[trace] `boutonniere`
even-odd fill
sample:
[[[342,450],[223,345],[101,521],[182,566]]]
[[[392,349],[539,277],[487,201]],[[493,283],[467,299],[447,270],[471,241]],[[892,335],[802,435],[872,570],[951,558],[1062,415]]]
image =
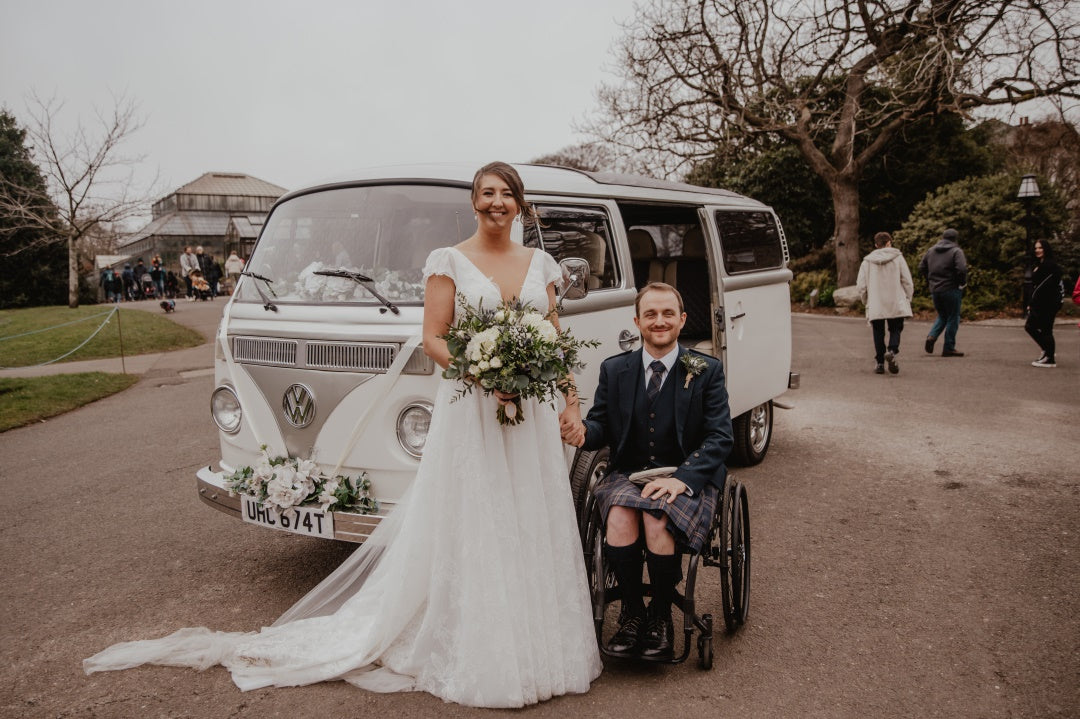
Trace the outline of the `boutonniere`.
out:
[[[680,361],[687,373],[684,384],[684,389],[688,388],[692,380],[706,369],[707,364],[704,358],[686,351],[680,359]]]

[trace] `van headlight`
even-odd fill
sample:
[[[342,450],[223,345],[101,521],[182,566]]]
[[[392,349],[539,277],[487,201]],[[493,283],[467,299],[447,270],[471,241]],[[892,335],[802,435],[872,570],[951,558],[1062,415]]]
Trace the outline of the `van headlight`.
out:
[[[221,385],[214,390],[211,400],[211,409],[212,417],[216,425],[223,431],[230,434],[236,433],[240,427],[242,416],[242,409],[238,399],[233,389],[227,386]]]
[[[398,441],[403,449],[412,456],[420,458],[424,449],[430,426],[432,410],[432,404],[425,402],[415,402],[405,407],[398,416],[396,428]]]

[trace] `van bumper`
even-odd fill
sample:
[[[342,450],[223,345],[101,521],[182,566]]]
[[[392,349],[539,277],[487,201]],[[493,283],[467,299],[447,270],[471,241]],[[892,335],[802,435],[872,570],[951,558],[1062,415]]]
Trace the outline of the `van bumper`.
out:
[[[800,377],[799,373],[789,372],[788,389],[799,389],[800,385]]]
[[[203,503],[242,522],[241,511],[241,501],[239,495],[230,495],[225,485],[223,472],[214,472],[210,466],[199,469],[196,474],[197,490],[199,498]],[[385,512],[374,515],[364,515],[347,512],[328,512],[334,519],[334,540],[356,543],[363,543],[379,523],[386,516]]]

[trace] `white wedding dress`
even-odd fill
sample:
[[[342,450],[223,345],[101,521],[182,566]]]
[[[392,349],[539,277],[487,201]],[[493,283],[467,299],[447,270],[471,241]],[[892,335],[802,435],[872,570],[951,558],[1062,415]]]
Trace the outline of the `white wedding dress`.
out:
[[[496,401],[475,391],[452,403],[456,382],[441,380],[425,452],[414,483],[398,507],[345,563],[275,622],[258,632],[214,632],[204,628],[183,629],[165,638],[117,644],[84,661],[85,672],[122,669],[148,663],[201,668],[224,664],[241,690],[341,679],[373,691],[422,690],[452,702],[482,707],[520,707],[566,693],[585,693],[602,668],[595,638],[581,550],[555,409],[532,400],[523,402],[524,424],[502,428],[496,418]],[[501,300],[499,288],[455,248],[441,248],[430,254],[424,273],[450,276],[469,303],[493,307]],[[536,250],[519,296],[537,308],[547,308],[547,286],[561,271],[550,255]]]

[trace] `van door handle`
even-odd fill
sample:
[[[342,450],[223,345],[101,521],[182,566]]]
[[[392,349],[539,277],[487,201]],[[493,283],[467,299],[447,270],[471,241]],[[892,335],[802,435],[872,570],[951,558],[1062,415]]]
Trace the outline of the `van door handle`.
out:
[[[629,330],[625,329],[619,332],[618,342],[620,349],[624,351],[631,350],[641,337]]]
[[[742,318],[746,316],[746,312],[741,312],[732,316],[729,318],[733,321]]]

